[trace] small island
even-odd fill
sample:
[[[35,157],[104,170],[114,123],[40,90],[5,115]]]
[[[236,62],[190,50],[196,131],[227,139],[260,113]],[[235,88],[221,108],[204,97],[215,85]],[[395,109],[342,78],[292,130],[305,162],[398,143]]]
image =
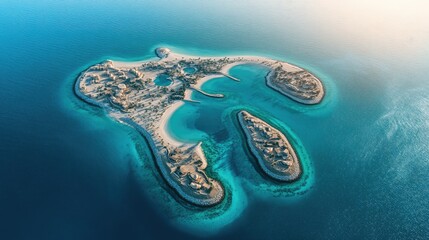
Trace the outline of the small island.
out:
[[[238,116],[239,122],[244,132],[250,149],[257,159],[259,164],[264,172],[269,176],[278,181],[291,182],[299,178],[301,171],[299,160],[293,148],[284,134],[264,121],[245,111],[239,111]]]
[[[324,95],[324,89],[322,83],[313,75],[307,71],[303,70],[299,71],[288,71],[282,66],[278,66],[270,72],[266,77],[266,82],[268,86],[278,91],[292,99],[298,102],[305,104],[318,104],[322,99]]]
[[[206,81],[214,77],[225,76],[234,81],[241,81],[228,73],[229,69],[234,66],[247,63],[259,64],[268,67],[270,71],[266,78],[267,85],[288,97],[302,104],[315,104],[320,102],[324,95],[324,89],[320,80],[307,71],[291,64],[262,57],[245,56],[229,57],[199,57],[177,54],[166,48],[156,48],[155,53],[160,59],[134,62],[105,61],[94,65],[83,71],[77,79],[74,88],[76,95],[88,103],[103,108],[114,119],[135,128],[147,139],[159,170],[166,182],[186,201],[195,205],[204,207],[216,205],[221,202],[225,195],[224,188],[219,181],[206,174],[207,163],[201,143],[192,144],[180,142],[170,136],[165,128],[166,123],[173,112],[187,101],[199,104],[190,98],[191,91],[197,91],[210,97],[222,98],[223,94],[213,94],[205,93],[200,87]],[[253,152],[258,158],[266,173],[278,180],[285,181],[294,181],[300,174],[299,162],[291,146],[283,134],[266,123],[245,112],[241,112],[242,125],[247,131],[256,130],[255,125],[249,123],[257,123],[270,131],[261,131],[259,137],[249,141],[249,145],[253,146]],[[270,155],[273,150],[277,154],[277,148],[284,152],[279,153],[283,158],[278,160],[276,155]],[[267,138],[264,134],[276,133],[279,139]],[[276,146],[260,145],[257,141],[265,141]]]

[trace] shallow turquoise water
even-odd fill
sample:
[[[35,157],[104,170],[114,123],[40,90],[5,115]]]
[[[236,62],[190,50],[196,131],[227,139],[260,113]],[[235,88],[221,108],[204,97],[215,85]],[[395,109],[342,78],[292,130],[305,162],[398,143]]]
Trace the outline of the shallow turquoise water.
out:
[[[0,233],[1,239],[141,239],[166,238],[187,239],[211,233],[214,238],[250,238],[295,239],[408,239],[427,239],[429,232],[428,144],[429,140],[429,90],[427,77],[429,73],[429,21],[426,11],[428,7],[425,1],[264,1],[187,1],[178,3],[163,0],[153,1],[7,1],[0,2],[0,82]],[[202,88],[209,92],[226,94],[226,99],[211,99],[196,93],[192,97],[203,101],[200,105],[187,104],[177,111],[170,125],[175,136],[189,141],[208,140],[206,145],[213,172],[226,183],[229,195],[224,204],[215,209],[204,211],[183,204],[170,192],[156,170],[143,138],[132,129],[109,120],[104,112],[80,102],[73,94],[72,85],[79,72],[91,65],[107,58],[133,60],[153,57],[153,50],[159,46],[167,46],[175,51],[195,55],[261,55],[292,62],[309,70],[321,78],[327,86],[327,97],[320,106],[302,106],[264,87],[259,80],[265,70],[259,67],[239,66],[231,70],[231,74],[245,77],[240,84],[223,78],[208,81]],[[284,186],[275,186],[261,176],[245,150],[234,122],[234,112],[245,107],[272,121],[293,136],[300,151],[308,159],[310,174],[298,196],[287,196]]]
[[[162,74],[158,75],[154,80],[154,83],[159,86],[167,86],[171,84],[173,82],[169,79],[168,75]]]
[[[197,69],[194,67],[186,67],[185,69],[184,67],[184,72],[188,74],[192,74],[196,72]]]
[[[223,171],[217,175],[224,184],[234,187],[226,189],[232,193],[232,201],[242,202],[247,199],[246,195],[235,193],[243,191],[255,193],[260,198],[267,198],[273,201],[288,201],[295,200],[311,188],[314,180],[314,171],[311,160],[299,138],[287,124],[289,115],[300,108],[305,111],[305,107],[269,88],[265,84],[265,77],[268,72],[268,67],[252,64],[234,66],[230,71],[231,75],[242,80],[237,82],[225,77],[211,79],[202,85],[203,90],[210,93],[223,93],[225,98],[211,98],[194,91],[191,98],[201,103],[187,103],[178,109],[167,123],[167,129],[174,138],[184,142],[196,142],[203,141],[203,146],[209,146],[216,153],[220,148],[223,154],[207,154],[213,165],[208,168],[217,173],[220,165]],[[300,180],[292,184],[280,184],[273,181],[263,174],[255,159],[250,153],[245,143],[245,139],[238,124],[236,116],[239,110],[247,110],[258,116],[284,132],[288,137],[294,146],[303,166],[303,175]],[[211,220],[218,225],[223,226],[236,218],[243,210],[243,206],[230,206],[227,212],[236,212]],[[191,213],[188,218],[197,219]],[[232,185],[231,182],[237,182],[241,183]]]

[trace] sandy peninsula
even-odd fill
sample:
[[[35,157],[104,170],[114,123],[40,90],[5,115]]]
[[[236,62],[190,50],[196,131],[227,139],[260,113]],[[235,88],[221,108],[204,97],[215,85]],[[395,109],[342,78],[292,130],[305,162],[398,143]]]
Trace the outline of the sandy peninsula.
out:
[[[191,91],[198,91],[209,97],[224,97],[219,93],[206,93],[201,90],[201,85],[206,81],[215,77],[225,76],[234,81],[241,81],[235,77],[229,75],[229,69],[237,65],[247,63],[261,64],[271,69],[266,79],[268,86],[303,104],[316,104],[322,100],[324,93],[323,86],[320,80],[307,71],[288,63],[261,57],[249,56],[219,57],[202,57],[182,55],[173,52],[166,48],[159,48],[154,51],[158,59],[134,62],[107,61],[91,66],[80,74],[75,83],[75,94],[88,103],[105,109],[111,117],[118,121],[131,126],[138,130],[148,141],[158,167],[164,179],[178,195],[190,203],[204,207],[216,205],[221,202],[225,194],[224,189],[220,181],[207,175],[205,170],[208,166],[201,143],[183,143],[169,135],[166,125],[172,113],[186,102],[199,103],[191,99]],[[167,75],[171,82],[167,85],[157,85],[155,80],[161,75]],[[196,69],[191,73],[185,72],[186,68]],[[293,180],[293,174],[289,174],[288,182]]]

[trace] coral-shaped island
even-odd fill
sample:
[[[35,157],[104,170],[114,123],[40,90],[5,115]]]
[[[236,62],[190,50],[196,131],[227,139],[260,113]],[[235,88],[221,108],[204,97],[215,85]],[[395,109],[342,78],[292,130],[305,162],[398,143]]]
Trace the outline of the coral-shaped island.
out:
[[[198,91],[211,97],[223,97],[223,94],[208,94],[200,89],[201,83],[213,77],[224,76],[228,77],[233,81],[241,81],[228,74],[228,70],[235,65],[247,63],[254,63],[269,67],[270,71],[265,80],[268,86],[280,92],[286,96],[302,104],[318,104],[324,96],[324,90],[320,80],[307,71],[288,63],[261,57],[244,56],[230,57],[197,57],[177,54],[166,48],[158,48],[155,52],[160,59],[136,62],[118,62],[108,60],[90,67],[81,73],[75,83],[75,92],[80,98],[89,103],[105,109],[111,117],[118,121],[131,126],[138,130],[148,141],[161,174],[168,184],[184,199],[197,206],[212,206],[221,202],[225,194],[224,189],[220,181],[213,178],[206,173],[207,161],[200,143],[191,144],[179,142],[168,135],[165,129],[166,122],[171,114],[186,101],[193,101],[190,97],[191,91]],[[281,132],[249,113],[243,111],[239,113],[240,121],[248,139],[248,143],[263,169],[267,174],[275,179],[283,181],[295,181],[299,176],[301,171],[298,158],[289,142]]]

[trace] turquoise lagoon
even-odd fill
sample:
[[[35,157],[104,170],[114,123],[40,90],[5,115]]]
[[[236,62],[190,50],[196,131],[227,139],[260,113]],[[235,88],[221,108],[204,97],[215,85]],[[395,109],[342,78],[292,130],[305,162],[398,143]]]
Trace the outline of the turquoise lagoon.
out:
[[[254,64],[244,64],[233,67],[229,73],[242,81],[237,82],[226,77],[214,78],[204,83],[201,89],[209,93],[219,93],[224,94],[225,98],[211,98],[197,92],[192,93],[191,98],[199,103],[187,102],[173,113],[166,126],[169,133],[177,140],[190,143],[203,142],[203,147],[209,160],[209,172],[225,184],[227,193],[227,200],[218,207],[194,213],[188,213],[187,218],[192,219],[193,232],[198,232],[195,227],[210,222],[212,231],[215,231],[236,219],[246,207],[247,197],[244,193],[249,193],[259,198],[282,202],[296,201],[311,188],[314,180],[314,170],[309,156],[299,138],[287,124],[290,115],[295,113],[299,109],[305,112],[313,106],[304,106],[267,87],[265,83],[265,77],[268,73],[269,69],[263,66]],[[278,183],[265,176],[247,147],[245,139],[236,117],[239,110],[246,110],[265,120],[288,136],[300,158],[303,169],[303,174],[299,180],[293,183]],[[318,107],[319,111],[330,111],[324,103],[325,109]],[[187,221],[181,218],[179,222]],[[209,233],[205,228],[204,233]]]
[[[168,77],[169,76],[164,74],[160,74],[154,79],[154,83],[159,86],[167,86],[171,84],[172,82],[172,80]]]
[[[196,67],[187,67],[182,70],[187,74],[192,74],[196,72],[197,71]]]

